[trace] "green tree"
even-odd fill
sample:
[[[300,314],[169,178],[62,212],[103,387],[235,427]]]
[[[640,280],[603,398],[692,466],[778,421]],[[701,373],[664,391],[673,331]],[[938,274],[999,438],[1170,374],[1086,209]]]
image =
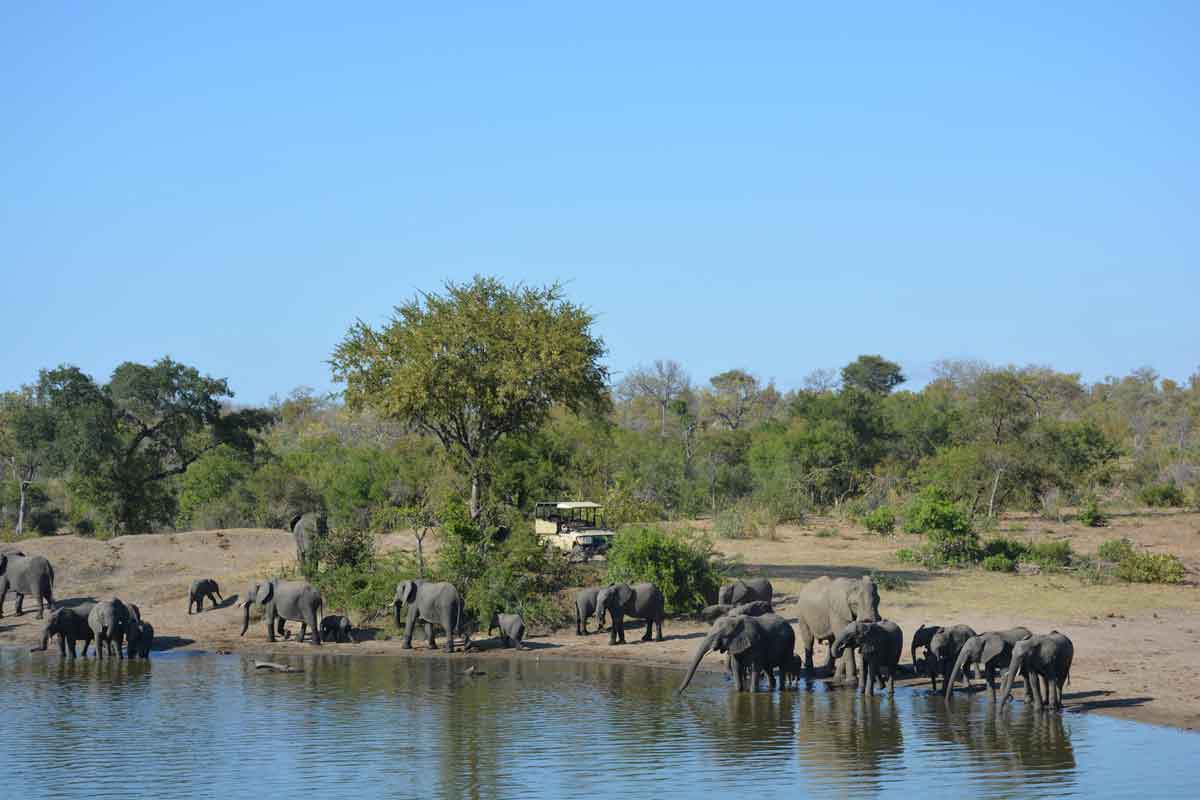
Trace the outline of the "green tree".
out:
[[[899,365],[877,355],[861,355],[853,362],[844,367],[841,372],[843,386],[854,387],[866,392],[878,395],[887,395],[906,380]]]
[[[353,326],[330,360],[335,378],[346,384],[345,397],[351,408],[372,408],[383,416],[413,425],[438,439],[471,484],[470,513],[473,520],[479,518],[496,445],[506,436],[536,431],[557,403],[574,410],[607,403],[607,369],[599,362],[605,351],[601,339],[592,332],[593,316],[587,310],[566,300],[559,284],[538,288],[505,285],[495,278],[477,276],[468,284],[446,283],[444,294],[424,294],[397,308],[391,322],[378,329],[359,321]]]
[[[232,411],[222,407],[222,399],[233,397],[226,381],[202,375],[194,368],[164,358],[150,366],[129,362],[117,366],[108,385],[100,386],[76,367],[66,366],[40,372],[36,393],[46,399],[55,416],[56,435],[53,449],[59,462],[68,470],[72,487],[88,504],[105,514],[113,528],[126,533],[143,532],[174,517],[175,497],[169,480],[184,474],[196,460],[224,444],[238,451],[253,451],[256,442],[253,434],[268,425],[273,415],[257,408]]]
[[[27,387],[18,392],[10,392],[0,395],[0,457],[18,496],[18,507],[14,530],[18,536],[22,534],[31,498],[31,490],[40,473],[50,461],[55,429],[53,414],[44,401],[31,388]]]

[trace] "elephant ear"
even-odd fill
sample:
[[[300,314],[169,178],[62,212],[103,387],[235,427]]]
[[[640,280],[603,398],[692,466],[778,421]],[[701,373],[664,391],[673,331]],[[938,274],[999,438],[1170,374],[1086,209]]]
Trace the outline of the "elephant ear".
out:
[[[735,655],[740,654],[753,647],[756,637],[753,628],[754,624],[747,618],[742,618],[736,622],[730,633],[730,637],[727,643],[727,650]]]
[[[273,596],[275,587],[273,581],[269,581],[259,585],[257,589],[257,593],[254,600],[259,604],[264,605],[270,601]]]
[[[409,604],[415,600],[417,592],[418,586],[415,581],[406,581],[402,586],[401,591],[404,603]]]
[[[634,590],[627,584],[620,584],[614,588],[620,606],[627,608],[634,598]]]
[[[992,636],[985,640],[980,657],[981,662],[986,665],[1001,655],[1005,646],[1005,642],[1000,637]]]
[[[293,515],[289,522],[288,530],[294,532],[297,523],[303,518],[303,513],[298,513]]]
[[[856,615],[850,603],[850,594],[857,589],[853,589],[845,592],[836,590],[830,600],[830,607],[832,612],[841,620],[848,622],[856,620]]]
[[[8,554],[0,555],[0,574],[4,574],[6,570],[8,561]]]

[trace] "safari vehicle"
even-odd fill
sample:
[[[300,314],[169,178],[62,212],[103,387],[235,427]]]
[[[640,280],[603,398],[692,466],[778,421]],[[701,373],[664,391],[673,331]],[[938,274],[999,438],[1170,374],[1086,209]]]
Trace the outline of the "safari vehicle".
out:
[[[594,556],[604,554],[610,547],[614,533],[606,527],[601,513],[602,505],[587,501],[536,502],[534,512],[536,533],[549,541],[553,546],[570,553],[572,561],[586,561]]]

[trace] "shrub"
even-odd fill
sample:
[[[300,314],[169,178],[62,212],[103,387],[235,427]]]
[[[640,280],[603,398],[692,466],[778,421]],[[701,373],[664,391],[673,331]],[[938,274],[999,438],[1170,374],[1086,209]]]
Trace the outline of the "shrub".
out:
[[[923,546],[924,562],[928,566],[964,566],[978,561],[982,555],[977,534],[968,528],[965,532],[940,529],[931,530],[927,535],[927,543]]]
[[[397,583],[418,577],[416,560],[409,552],[397,551],[378,558],[373,558],[369,563],[356,565],[345,564],[321,573],[314,581],[322,593],[326,614],[336,611],[355,612],[356,624],[363,624],[379,620],[389,619]]]
[[[1048,542],[1030,543],[1025,556],[1021,559],[1038,565],[1044,569],[1052,571],[1060,570],[1070,564],[1073,554],[1070,543],[1066,541],[1046,541]]]
[[[1185,569],[1180,559],[1174,555],[1139,552],[1133,552],[1121,560],[1117,568],[1117,573],[1120,578],[1128,582],[1176,584],[1184,581]]]
[[[714,519],[713,529],[715,534],[720,538],[736,539],[745,538],[762,538],[774,541],[776,537],[778,519],[769,506],[753,504],[743,501],[718,513]]]
[[[898,561],[902,563],[921,563],[920,553],[912,548],[901,548],[896,551],[895,555]]]
[[[743,534],[743,523],[741,515],[736,507],[732,507],[719,512],[713,519],[713,530],[715,535],[720,538],[731,539],[741,538]]]
[[[1074,559],[1073,564],[1076,576],[1083,582],[1091,584],[1102,584],[1110,581],[1115,576],[1115,570],[1113,566],[1104,560],[1087,556],[1078,556]]]
[[[995,553],[985,557],[982,562],[982,567],[986,570],[996,572],[1014,572],[1017,567],[1017,562],[1009,556],[1002,553]]]
[[[64,521],[64,516],[60,510],[55,508],[35,510],[29,517],[29,527],[38,534],[44,536],[55,535]]]
[[[1185,499],[1182,490],[1173,482],[1152,484],[1143,487],[1138,494],[1138,498],[1142,504],[1152,507],[1180,507],[1184,505]]]
[[[815,531],[813,535],[817,538],[833,538],[838,537],[838,532],[833,528],[822,528]]]
[[[971,532],[970,517],[960,506],[949,499],[945,492],[935,487],[926,487],[910,503],[905,513],[904,530],[909,533],[927,533],[931,531],[944,531],[954,534],[963,535]]]
[[[514,528],[504,542],[489,549],[483,573],[464,587],[465,604],[478,623],[485,626],[494,611],[522,614],[526,624],[554,628],[564,623],[569,616],[567,606],[559,602],[558,591],[574,581],[574,571],[566,553],[550,545],[525,526]]]
[[[695,611],[706,605],[719,589],[721,564],[710,540],[706,537],[665,530],[652,526],[630,526],[617,533],[608,554],[607,578],[609,582],[652,582],[663,592],[668,613],[685,613]]]
[[[983,551],[985,559],[994,556],[1000,556],[1012,562],[1015,570],[1015,564],[1027,554],[1029,547],[1026,543],[1010,538],[999,536],[986,541]]]
[[[893,510],[887,506],[880,506],[863,517],[863,524],[866,529],[874,533],[884,536],[892,535],[895,531],[896,521],[896,516]]]
[[[1100,510],[1097,502],[1093,499],[1089,499],[1080,510],[1077,517],[1079,522],[1088,527],[1105,527],[1108,523],[1108,518]]]
[[[884,572],[872,571],[871,576],[877,585],[879,589],[890,591],[907,591],[911,589],[911,584],[909,580],[900,575],[892,574]]]
[[[1132,541],[1127,538],[1123,538],[1104,541],[1098,548],[1098,555],[1102,560],[1118,563],[1133,555],[1135,551]]]

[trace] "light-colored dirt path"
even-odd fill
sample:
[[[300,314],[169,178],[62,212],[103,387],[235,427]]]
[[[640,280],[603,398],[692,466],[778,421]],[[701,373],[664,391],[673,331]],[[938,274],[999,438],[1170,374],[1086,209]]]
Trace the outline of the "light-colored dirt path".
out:
[[[898,564],[893,551],[916,542],[908,537],[879,538],[829,520],[819,520],[807,526],[782,528],[777,541],[722,541],[721,549],[740,558],[748,573],[768,575],[775,584],[781,613],[789,616],[791,599],[803,582],[819,575],[857,575],[876,570],[908,581],[908,587],[882,591],[881,613],[899,623],[908,637],[921,623],[966,623],[980,631],[1022,624],[1036,631],[1061,630],[1073,639],[1077,651],[1067,701],[1077,711],[1095,712],[1188,729],[1200,729],[1200,593],[1194,583],[1181,586],[1087,585],[1067,575],[1011,576],[972,571],[932,573]],[[273,573],[294,559],[292,537],[283,531],[231,530],[114,538],[106,542],[67,536],[21,541],[22,551],[46,555],[56,565],[58,598],[66,602],[117,595],[138,604],[157,630],[160,649],[246,650],[279,654],[309,652],[313,646],[292,641],[268,645],[261,622],[253,622],[245,638],[239,637],[241,614],[235,603],[250,580]],[[689,620],[668,620],[663,643],[640,643],[640,628],[627,628],[627,646],[608,647],[606,634],[578,637],[568,629],[531,637],[528,657],[602,659],[666,666],[687,664],[707,627]],[[1070,538],[1077,551],[1090,553],[1101,540],[1124,535],[1153,550],[1173,552],[1184,558],[1192,581],[1200,558],[1200,514],[1118,518],[1111,528],[1098,531],[1034,520],[1008,522],[1020,538]],[[10,594],[0,626],[0,644],[30,646],[39,639],[41,625],[29,611],[16,618]],[[195,577],[217,578],[227,602],[220,608],[191,616],[186,613],[188,584]],[[416,640],[414,651],[402,651],[398,640],[376,640],[354,645],[325,645],[322,652],[355,655],[399,655],[437,657]],[[486,658],[499,652],[492,640],[481,640],[468,658]],[[382,538],[381,549],[411,547],[411,537],[394,535]],[[720,669],[719,656],[710,655],[705,668]]]

